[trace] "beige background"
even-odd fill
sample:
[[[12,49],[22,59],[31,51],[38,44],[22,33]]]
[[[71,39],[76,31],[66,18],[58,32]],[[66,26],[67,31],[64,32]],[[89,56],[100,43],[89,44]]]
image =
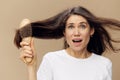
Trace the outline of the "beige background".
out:
[[[96,14],[96,15],[110,18],[114,18],[120,20],[120,0],[0,0],[0,55],[0,80],[27,80],[27,71],[26,67],[19,59],[19,53],[20,51],[14,46],[13,41],[14,36],[15,32],[15,29],[18,28],[19,24],[22,19],[27,18],[31,19],[32,21],[36,20],[40,20],[45,19],[63,10],[64,9],[74,6],[80,5],[84,6],[89,9]],[[38,54],[38,59],[40,65],[41,57],[47,52],[62,49],[63,43],[62,39],[58,40],[41,40],[35,39],[35,44],[36,50]],[[120,80],[120,55],[119,53],[117,54],[110,54],[104,55],[112,60],[113,64],[113,80]],[[120,39],[119,34],[120,34],[120,30],[119,32],[114,31],[114,32],[110,30],[111,35],[115,38],[116,38]],[[119,48],[120,48],[120,44],[114,44]]]

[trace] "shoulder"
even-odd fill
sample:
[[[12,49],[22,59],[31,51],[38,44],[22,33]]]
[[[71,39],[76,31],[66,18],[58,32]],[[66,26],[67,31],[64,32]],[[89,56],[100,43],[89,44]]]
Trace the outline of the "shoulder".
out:
[[[44,55],[43,58],[52,59],[54,59],[61,56],[64,52],[64,50],[59,50],[57,51],[49,52]]]
[[[97,61],[98,62],[104,65],[112,65],[112,61],[108,58],[107,57],[95,54],[94,55]]]

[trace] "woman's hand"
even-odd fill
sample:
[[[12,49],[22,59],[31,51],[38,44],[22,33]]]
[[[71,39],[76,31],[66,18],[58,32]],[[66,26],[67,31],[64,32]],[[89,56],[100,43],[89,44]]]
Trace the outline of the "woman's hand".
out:
[[[23,40],[20,44],[21,46],[20,59],[25,63],[30,66],[36,66],[37,60],[37,58],[34,47],[34,41],[32,37],[30,43],[27,42]],[[28,58],[32,60],[29,62],[28,63],[26,59]]]

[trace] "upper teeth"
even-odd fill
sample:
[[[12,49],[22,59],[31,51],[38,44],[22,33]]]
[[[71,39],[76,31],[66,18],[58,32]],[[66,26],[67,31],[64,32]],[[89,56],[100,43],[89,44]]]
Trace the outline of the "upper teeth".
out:
[[[73,42],[80,42],[82,40],[73,40]]]

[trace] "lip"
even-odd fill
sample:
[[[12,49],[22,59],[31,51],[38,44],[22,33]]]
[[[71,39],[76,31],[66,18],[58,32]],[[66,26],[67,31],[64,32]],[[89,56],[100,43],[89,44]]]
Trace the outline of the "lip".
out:
[[[73,38],[72,41],[75,40],[83,40],[80,38]]]
[[[80,38],[73,38],[72,41],[73,45],[76,47],[80,46],[83,40]]]

